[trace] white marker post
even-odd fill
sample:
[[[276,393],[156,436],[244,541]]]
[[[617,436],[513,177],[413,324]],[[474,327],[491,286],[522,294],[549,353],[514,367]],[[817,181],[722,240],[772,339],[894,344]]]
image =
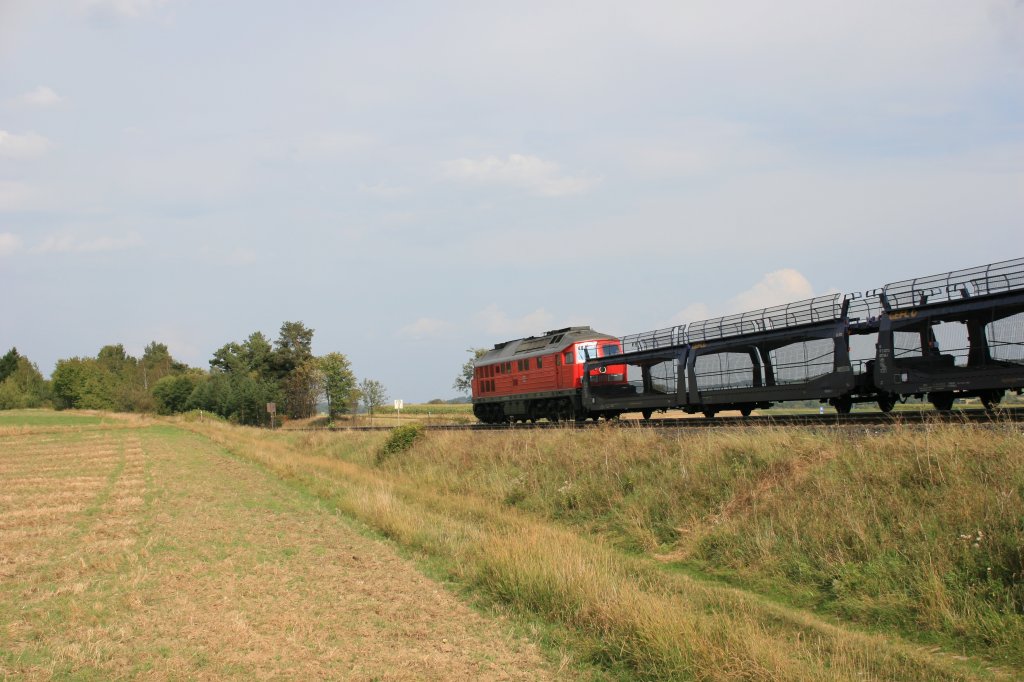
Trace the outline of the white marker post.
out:
[[[398,415],[398,419],[400,423],[401,411],[404,406],[403,400],[399,399],[394,399],[394,407]]]

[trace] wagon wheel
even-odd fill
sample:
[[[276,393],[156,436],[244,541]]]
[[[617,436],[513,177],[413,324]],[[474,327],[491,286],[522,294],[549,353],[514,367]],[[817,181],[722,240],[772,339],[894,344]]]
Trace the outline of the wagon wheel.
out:
[[[703,416],[707,419],[714,419],[716,414],[717,410],[710,408],[705,408],[703,411]]]
[[[930,393],[929,398],[935,409],[941,412],[947,412],[951,410],[955,399],[952,392],[937,392],[935,393]]]
[[[645,421],[649,421],[650,420],[653,413],[652,410],[643,410],[641,414],[642,414],[642,416]]]
[[[895,396],[891,394],[880,394],[877,401],[880,410],[884,413],[888,413],[891,412],[895,405],[897,400]]]
[[[841,396],[834,399],[833,404],[838,414],[849,414],[852,409],[853,402],[851,396]]]
[[[986,410],[990,412],[994,410],[1001,400],[1004,394],[1004,392],[1000,390],[992,390],[984,393],[980,396],[982,404]]]
[[[740,408],[741,417],[748,417],[750,416],[752,412],[752,408],[750,407],[744,407]]]

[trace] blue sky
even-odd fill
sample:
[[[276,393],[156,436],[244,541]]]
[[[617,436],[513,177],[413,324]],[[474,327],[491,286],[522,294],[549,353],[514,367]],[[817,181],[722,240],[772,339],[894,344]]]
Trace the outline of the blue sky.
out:
[[[273,337],[284,320],[301,320],[316,330],[313,351],[347,353],[358,375],[381,380],[395,399],[445,398],[468,349],[576,323],[619,335],[829,292],[871,288],[887,281],[1024,256],[1024,4],[1008,0],[904,2],[516,2],[200,2],[196,0],[0,0],[0,285],[6,295],[0,322],[1,349],[15,345],[49,374],[57,358],[95,354],[103,344],[120,342],[137,355],[150,340],[165,341],[177,358],[204,368],[216,347],[259,330]]]

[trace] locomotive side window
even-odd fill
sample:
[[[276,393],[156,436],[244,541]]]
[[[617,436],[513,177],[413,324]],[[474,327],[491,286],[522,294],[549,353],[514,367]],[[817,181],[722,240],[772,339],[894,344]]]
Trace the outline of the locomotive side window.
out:
[[[568,365],[569,364],[573,364],[573,352],[571,350],[564,352],[564,364]]]
[[[536,359],[536,363],[537,369],[541,369],[543,366],[543,358],[541,357],[537,357]]]

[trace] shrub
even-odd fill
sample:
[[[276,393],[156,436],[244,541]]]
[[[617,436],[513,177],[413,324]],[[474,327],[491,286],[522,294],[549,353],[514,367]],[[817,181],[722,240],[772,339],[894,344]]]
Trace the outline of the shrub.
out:
[[[422,425],[410,424],[397,427],[392,430],[388,438],[378,451],[376,459],[378,464],[383,462],[392,455],[398,454],[407,451],[423,433]]]

